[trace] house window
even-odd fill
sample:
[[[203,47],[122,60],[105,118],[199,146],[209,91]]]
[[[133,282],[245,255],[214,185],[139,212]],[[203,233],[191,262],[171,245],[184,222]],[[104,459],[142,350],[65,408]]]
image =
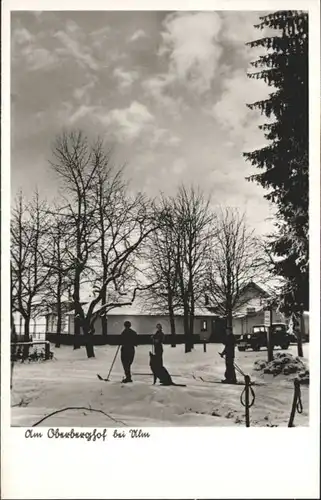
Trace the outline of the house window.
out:
[[[207,331],[207,320],[202,320],[201,325],[202,325],[201,327],[201,331],[203,332]]]
[[[247,314],[255,314],[255,307],[247,307]]]

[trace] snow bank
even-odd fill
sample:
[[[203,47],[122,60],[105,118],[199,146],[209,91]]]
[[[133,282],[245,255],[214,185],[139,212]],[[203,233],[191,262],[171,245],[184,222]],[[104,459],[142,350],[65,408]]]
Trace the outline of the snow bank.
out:
[[[303,361],[299,357],[295,357],[288,353],[278,352],[274,354],[274,359],[270,362],[259,360],[255,361],[254,366],[254,370],[258,371],[264,374],[271,374],[274,376],[282,375],[289,376],[291,379],[294,376],[298,377],[302,384],[309,385],[309,371],[307,367]]]
[[[48,426],[98,427],[133,426],[151,427],[156,426],[245,426],[244,408],[240,402],[240,396],[245,386],[221,384],[225,369],[225,363],[218,353],[222,349],[222,345],[209,345],[206,354],[200,344],[191,353],[185,354],[183,345],[176,348],[164,345],[164,363],[176,383],[185,384],[186,387],[164,387],[158,384],[154,385],[149,366],[149,346],[139,346],[136,351],[135,359],[132,367],[133,384],[121,384],[124,372],[118,355],[109,382],[98,381],[97,373],[107,376],[116,351],[116,346],[102,346],[95,348],[96,358],[87,359],[85,349],[73,350],[72,347],[63,346],[59,349],[53,347],[54,358],[44,363],[17,363],[14,370],[13,387],[11,394],[11,424],[17,426],[30,426],[52,412],[65,408],[69,409],[50,417],[39,425]],[[293,397],[293,385],[275,376],[269,381],[262,381],[254,387],[256,398],[255,403],[251,410],[251,426],[264,426],[287,425]],[[237,353],[236,363],[252,377],[253,363],[263,354],[254,352]],[[309,390],[303,387],[302,396],[304,411],[298,419],[298,425],[309,425],[308,407]],[[83,408],[101,410],[110,416],[98,412],[94,412]],[[241,383],[242,377],[238,376]]]

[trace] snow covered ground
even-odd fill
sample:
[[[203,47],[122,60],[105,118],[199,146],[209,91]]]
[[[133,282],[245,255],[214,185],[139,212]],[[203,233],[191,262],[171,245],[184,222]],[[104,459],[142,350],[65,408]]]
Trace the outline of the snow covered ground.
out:
[[[110,416],[88,410],[68,410],[48,418],[42,425],[48,427],[119,427],[125,425],[138,427],[161,426],[244,426],[244,408],[239,401],[244,385],[225,385],[220,383],[224,373],[224,362],[217,353],[223,349],[221,345],[210,344],[204,354],[202,345],[196,345],[194,351],[185,355],[183,344],[174,348],[164,346],[164,364],[175,382],[187,386],[183,387],[153,385],[149,365],[149,346],[138,346],[132,367],[133,384],[120,384],[123,374],[119,356],[116,361],[109,382],[98,381],[96,373],[106,377],[116,350],[114,346],[95,347],[96,358],[88,359],[84,348],[74,351],[70,346],[62,346],[59,350],[52,347],[55,359],[41,363],[15,364],[13,386],[11,397],[11,423],[15,426],[31,426],[49,413],[68,407],[88,407],[105,412]],[[235,362],[258,384],[254,386],[256,398],[250,413],[252,426],[286,426],[290,413],[293,395],[293,382],[284,376],[261,376],[253,370],[256,359],[266,359],[267,351],[260,352],[237,352]],[[303,414],[296,414],[295,426],[309,426],[309,387],[302,387]],[[305,362],[308,366],[309,345],[304,344]],[[296,348],[292,345],[288,351],[296,356]],[[241,383],[242,377],[237,375]]]

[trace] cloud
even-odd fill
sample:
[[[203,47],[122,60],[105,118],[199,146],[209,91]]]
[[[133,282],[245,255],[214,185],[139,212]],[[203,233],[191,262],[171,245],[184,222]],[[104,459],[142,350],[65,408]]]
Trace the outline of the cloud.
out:
[[[221,12],[220,14],[222,21],[222,29],[220,33],[220,39],[234,45],[236,49],[240,48],[242,50],[244,49],[244,45],[248,42],[257,39],[261,32],[253,26],[260,22],[259,17],[262,13],[258,12]]]
[[[133,141],[139,137],[141,133],[152,126],[154,121],[154,116],[151,114],[146,106],[137,101],[133,101],[128,108],[118,109],[114,109],[110,111],[105,115],[100,116],[100,121],[105,125],[109,126],[111,131],[114,133],[119,140]]]
[[[95,30],[90,33],[90,37],[91,39],[90,44],[93,48],[98,49],[98,50],[103,49],[105,43],[110,34],[111,30],[110,26],[106,26],[102,28],[101,29]]]
[[[73,93],[73,97],[77,100],[88,104],[90,100],[90,91],[95,88],[96,85],[98,81],[98,79],[96,75],[90,75],[86,74],[87,78],[89,78],[89,80],[86,84],[74,89]]]
[[[54,14],[44,13],[40,23],[29,14],[17,14],[13,28],[15,61],[12,76],[13,92],[17,95],[13,110],[13,188],[23,183],[28,187],[35,178],[54,192],[44,168],[49,155],[52,138],[65,127],[81,128],[92,137],[99,136],[115,144],[117,164],[130,163],[130,167],[124,175],[132,180],[133,190],[145,190],[148,195],[156,196],[160,190],[167,194],[175,194],[177,186],[182,182],[199,185],[206,195],[212,192],[214,203],[238,205],[243,208],[249,200],[249,215],[262,224],[267,203],[257,185],[246,182],[245,177],[256,170],[242,158],[242,151],[248,151],[264,140],[263,133],[256,129],[260,116],[246,108],[245,103],[260,97],[254,82],[246,77],[249,58],[244,42],[252,39],[252,13],[243,13],[183,12],[179,14],[157,13],[140,13],[134,20],[131,13],[86,13],[85,18],[78,13],[60,12]],[[29,69],[49,66],[49,70],[30,73]],[[254,38],[260,36],[260,31],[256,30]]]
[[[99,38],[99,39],[107,37],[105,36],[110,33],[111,28],[108,26],[104,26],[104,27],[97,30],[92,31],[90,34],[91,37],[95,38]]]
[[[102,124],[108,128],[108,133],[114,135],[118,141],[132,142],[139,140],[139,143],[145,153],[149,148],[153,148],[154,152],[156,147],[161,146],[170,147],[177,146],[180,140],[170,129],[158,126],[155,116],[151,113],[145,105],[137,101],[133,101],[129,107],[121,109],[113,109],[106,113],[101,113],[97,108],[95,113]]]
[[[22,28],[17,28],[13,30],[12,37],[12,44],[14,45],[16,44],[21,45],[34,43],[35,37],[35,36],[30,33],[26,28],[20,27]]]
[[[85,45],[78,40],[81,36],[81,31],[79,27],[76,23],[72,22],[66,22],[66,31],[61,30],[55,33],[54,37],[60,41],[63,46],[63,48],[56,49],[56,53],[63,56],[72,57],[81,67],[92,70],[97,71],[99,67],[89,50]]]
[[[40,22],[41,22],[43,14],[43,11],[32,11],[32,14],[37,21]]]
[[[143,81],[142,80],[141,86],[146,96],[152,97],[156,104],[161,108],[174,117],[178,117],[182,111],[187,109],[188,107],[187,103],[183,100],[182,96],[178,96],[176,92],[175,98],[173,95],[169,95],[172,85],[175,79],[173,75],[165,74],[157,74],[150,77]]]
[[[173,146],[177,146],[181,141],[181,139],[174,135],[172,131],[166,128],[158,128],[155,124],[154,127],[150,129],[151,134],[150,145],[153,146],[160,145]]]
[[[66,30],[72,34],[79,33],[81,32],[80,28],[77,23],[71,20],[67,20],[66,25]]]
[[[215,119],[218,124],[226,130],[231,138],[242,138],[245,140],[251,139],[251,132],[256,133],[258,124],[263,122],[259,111],[250,110],[245,103],[250,103],[267,98],[269,93],[274,90],[261,80],[254,80],[247,77],[246,71],[238,70],[233,72],[231,76],[226,77],[223,83],[223,91],[219,100],[217,101],[209,112]],[[264,133],[258,131],[262,138]],[[266,117],[263,121],[266,121]]]
[[[153,132],[153,135],[151,143],[152,145],[156,145],[163,141],[165,141],[169,133],[170,132],[166,129],[162,128],[156,128],[156,126]]]
[[[70,117],[69,115],[68,121],[70,125],[74,125],[77,121],[89,115],[92,115],[96,108],[97,107],[93,106],[81,105]]]
[[[118,80],[120,89],[126,89],[132,86],[133,83],[137,80],[139,75],[137,71],[127,71],[120,67],[118,67],[114,69],[113,74]]]
[[[184,158],[180,158],[176,160],[175,159],[173,166],[172,171],[174,174],[179,176],[180,175],[187,169],[187,165],[185,160]]]
[[[144,91],[148,93],[156,99],[160,101],[165,104],[167,98],[170,102],[173,101],[163,94],[166,87],[171,83],[172,79],[167,75],[163,75],[159,74],[161,75],[156,75],[148,78],[144,81],[143,81],[141,85]]]
[[[177,145],[181,143],[182,141],[182,139],[174,135],[171,135],[168,140],[169,144],[173,145]]]
[[[268,13],[264,12],[229,12],[221,12],[222,26],[219,39],[224,45],[228,45],[230,50],[232,49],[236,56],[242,60],[247,62],[255,60],[258,57],[266,52],[265,48],[261,47],[250,47],[246,45],[249,42],[262,38],[275,35],[275,30],[269,28],[258,29],[254,27],[260,23],[260,17]]]
[[[48,69],[58,63],[59,59],[53,51],[50,51],[40,45],[41,35],[37,37],[31,33],[25,27],[20,27],[13,30],[12,37],[12,44],[13,62],[19,64],[21,63],[21,55],[24,60],[29,71],[33,71],[43,69]]]
[[[22,27],[20,22],[17,23],[18,27],[13,30],[12,37],[13,61],[20,64],[21,56],[26,60],[28,70],[33,70],[46,69],[59,64],[65,57],[70,63],[70,58],[74,59],[83,69],[88,69],[91,71],[96,71],[100,68],[92,54],[92,48],[90,44],[86,46],[86,36],[75,21],[68,19],[64,24],[64,28],[54,32],[50,37],[47,30],[38,31],[36,34],[30,32],[26,27]]]
[[[141,29],[137,29],[129,39],[130,42],[133,42],[138,40],[142,38],[146,38],[147,37],[146,32]]]
[[[31,70],[36,70],[48,68],[53,66],[59,62],[58,57],[53,53],[44,48],[36,48],[31,50],[26,54],[27,56],[29,68]]]
[[[222,24],[220,16],[214,12],[201,12],[197,13],[171,14],[165,19],[164,24],[165,29],[162,33],[162,44],[159,51],[159,55],[169,57],[169,74],[177,81],[197,91],[201,94],[210,89],[212,81],[215,76],[222,50],[218,42],[218,38]]]

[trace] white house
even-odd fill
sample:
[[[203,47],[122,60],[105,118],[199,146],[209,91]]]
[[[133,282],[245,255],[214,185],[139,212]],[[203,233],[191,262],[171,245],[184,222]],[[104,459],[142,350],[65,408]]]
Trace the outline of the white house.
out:
[[[241,305],[234,311],[233,324],[233,333],[237,336],[247,333],[249,333],[254,325],[264,324],[264,310],[267,300],[271,296],[263,288],[254,282],[250,282],[244,289],[241,299]],[[272,311],[272,322],[275,323],[279,322],[286,323],[286,319],[284,315],[279,312],[275,307]]]
[[[122,332],[125,321],[130,321],[138,334],[149,335],[154,334],[157,323],[161,323],[165,334],[171,334],[169,315],[159,313],[151,313],[142,299],[136,298],[135,302],[130,306],[117,307],[109,311],[107,315],[107,334],[117,335]],[[244,289],[241,304],[234,312],[233,323],[233,333],[238,336],[251,331],[252,326],[264,323],[264,308],[269,295],[262,287],[251,281]],[[224,319],[220,318],[210,306],[199,305],[195,310],[194,333],[213,340],[221,341],[224,333]],[[34,339],[42,339],[46,333],[56,334],[57,318],[54,306],[45,316],[37,318],[37,321],[33,322],[30,332]],[[62,321],[62,334],[69,335],[74,335],[74,312],[71,304],[66,302],[64,306],[64,311]],[[177,313],[175,318],[176,335],[184,335],[183,313]],[[272,321],[290,323],[283,315],[275,309],[272,312]],[[95,322],[95,335],[102,336],[102,324],[99,316]],[[305,333],[309,334],[309,318],[308,313],[304,315],[305,323]]]
[[[151,313],[144,305],[141,301],[137,300],[130,306],[125,306],[117,307],[109,311],[107,315],[107,334],[117,335],[123,331],[125,321],[130,321],[134,330],[139,334],[148,335],[155,334],[156,326],[159,322],[162,326],[165,334],[171,334],[170,320],[168,314],[155,313]],[[213,330],[213,323],[214,315],[205,307],[199,307],[195,309],[194,334],[201,334],[205,337],[210,336]],[[183,314],[175,314],[175,327],[177,335],[184,335]],[[98,317],[94,325],[95,335],[102,335],[102,326],[101,319]],[[69,334],[74,334],[74,315],[69,315]]]
[[[264,324],[264,310],[266,306],[266,301],[271,297],[266,290],[265,290],[259,285],[251,281],[244,289],[242,296],[240,301],[241,305],[235,309],[233,317],[233,331],[234,335],[238,336],[246,333],[250,333],[254,325]],[[289,318],[287,318],[274,307],[272,310],[272,323],[285,323],[291,331],[291,322]],[[304,320],[305,334],[309,334],[309,314],[304,312]]]

